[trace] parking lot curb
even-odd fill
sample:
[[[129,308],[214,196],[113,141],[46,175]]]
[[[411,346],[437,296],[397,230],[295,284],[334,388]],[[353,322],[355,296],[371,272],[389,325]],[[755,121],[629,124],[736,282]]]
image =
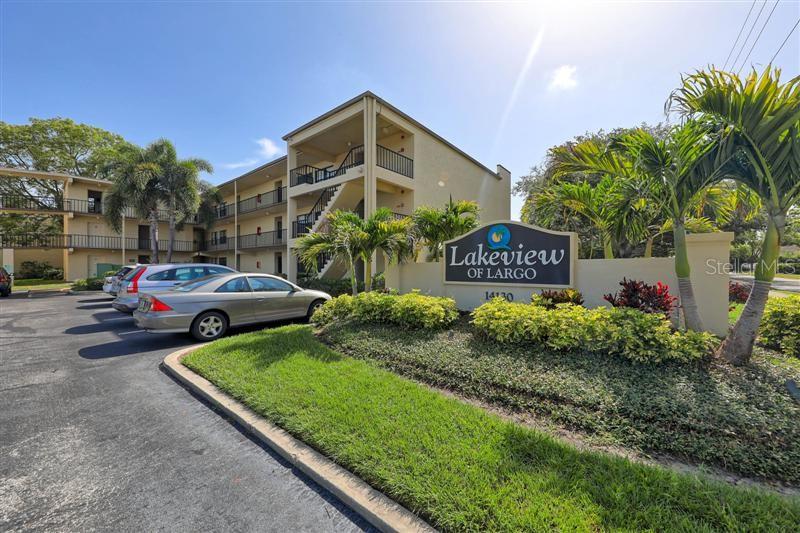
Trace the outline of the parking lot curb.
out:
[[[296,439],[282,429],[266,420],[218,388],[212,383],[181,364],[181,358],[204,345],[195,345],[167,355],[163,362],[165,369],[174,377],[194,392],[213,404],[246,430],[316,482],[327,489],[376,528],[385,532],[437,531],[420,518],[346,469],[338,465],[303,442]]]

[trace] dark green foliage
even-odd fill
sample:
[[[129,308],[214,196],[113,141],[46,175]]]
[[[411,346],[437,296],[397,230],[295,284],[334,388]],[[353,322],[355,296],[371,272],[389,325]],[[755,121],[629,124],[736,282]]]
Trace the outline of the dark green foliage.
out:
[[[406,376],[486,402],[535,415],[544,421],[587,434],[603,443],[611,443],[651,453],[668,454],[694,462],[716,466],[744,475],[764,477],[796,484],[800,482],[800,407],[785,390],[784,380],[800,378],[800,369],[775,365],[758,356],[749,367],[733,367],[713,360],[701,366],[672,363],[645,365],[592,353],[572,352],[568,354],[534,345],[501,344],[477,337],[466,319],[444,332],[407,332],[392,327],[364,325],[329,328],[324,338],[339,351],[358,358],[367,359]]]
[[[38,279],[53,280],[58,280],[63,279],[63,270],[59,268],[53,267],[47,262],[39,261],[24,261],[20,264],[20,268],[17,274],[18,278],[30,279],[34,278]]]

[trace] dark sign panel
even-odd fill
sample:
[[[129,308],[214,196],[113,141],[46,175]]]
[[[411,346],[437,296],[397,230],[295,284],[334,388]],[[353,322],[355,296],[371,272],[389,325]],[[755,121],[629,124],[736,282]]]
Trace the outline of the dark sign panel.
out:
[[[464,283],[543,286],[572,286],[573,234],[557,232],[553,233],[537,228],[514,222],[500,222],[489,224],[459,238],[445,243],[444,257],[445,265],[445,283]]]

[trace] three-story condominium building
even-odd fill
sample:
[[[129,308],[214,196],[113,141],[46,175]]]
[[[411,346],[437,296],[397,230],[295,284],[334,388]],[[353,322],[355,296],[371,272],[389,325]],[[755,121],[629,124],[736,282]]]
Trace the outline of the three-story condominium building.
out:
[[[173,260],[217,262],[246,271],[277,273],[296,281],[300,266],[294,253],[296,239],[304,233],[321,229],[328,214],[337,209],[350,210],[366,216],[383,206],[404,217],[421,205],[442,206],[451,198],[475,200],[480,204],[482,220],[508,219],[510,210],[510,173],[499,164],[493,171],[389,103],[367,91],[283,136],[287,154],[218,186],[224,202],[217,206],[215,221],[209,229],[193,223],[184,224],[178,234]],[[0,236],[4,264],[18,267],[22,260],[47,259],[55,266],[63,266],[67,279],[97,275],[112,265],[149,261],[149,225],[128,212],[122,235],[114,234],[102,216],[103,198],[112,184],[107,181],[2,168],[0,175],[12,180],[14,175],[63,180],[64,198],[30,200],[0,197],[0,212],[53,213],[64,216],[63,234],[54,236]],[[336,278],[346,275],[344,264],[322,257],[317,267],[320,276]],[[161,251],[166,250],[166,219],[160,228]],[[376,257],[375,273],[383,270],[382,257]]]

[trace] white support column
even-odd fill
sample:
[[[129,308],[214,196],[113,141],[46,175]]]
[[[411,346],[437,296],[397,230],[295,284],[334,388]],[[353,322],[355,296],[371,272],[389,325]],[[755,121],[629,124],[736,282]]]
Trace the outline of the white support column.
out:
[[[285,270],[288,280],[294,283],[297,283],[297,260],[290,245],[293,238],[294,223],[296,219],[296,199],[292,196],[291,185],[291,170],[297,166],[296,150],[287,141],[287,194],[287,206],[285,226],[287,233],[285,253],[283,255],[285,263]]]
[[[367,95],[364,99],[364,193],[363,202],[365,219],[373,214],[377,208],[377,181],[376,177],[377,143],[377,118],[375,106],[376,103],[374,98]],[[375,275],[377,266],[376,256],[371,257],[371,266],[372,274]]]
[[[126,258],[126,247],[125,224],[125,217],[123,212],[121,226],[122,230],[121,235],[121,245],[122,261],[121,265],[124,267],[127,263]]]
[[[65,247],[63,251],[63,258],[62,260],[63,264],[64,280],[67,281],[69,280],[68,274],[70,270],[69,265],[69,248]],[[65,240],[69,241],[69,219],[73,212],[64,212],[63,217],[63,228],[62,230],[65,236]],[[72,177],[64,181],[63,196],[64,200],[69,198],[69,185],[73,182]]]
[[[238,254],[238,187],[238,182],[234,180],[234,245],[234,268],[238,269],[239,265]]]

